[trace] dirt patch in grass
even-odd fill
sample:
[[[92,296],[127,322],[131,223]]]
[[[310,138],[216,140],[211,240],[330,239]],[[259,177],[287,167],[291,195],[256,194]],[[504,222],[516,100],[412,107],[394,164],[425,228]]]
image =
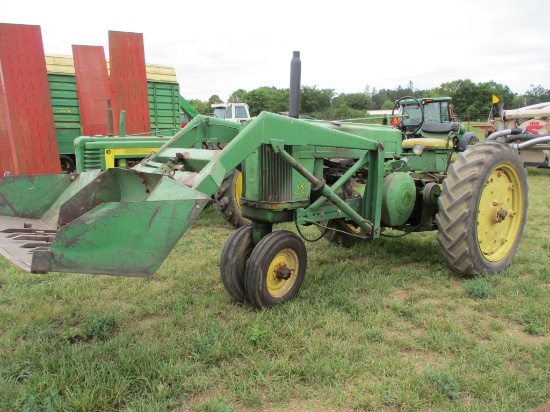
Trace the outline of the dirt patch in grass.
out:
[[[154,314],[156,315],[147,315],[141,318],[132,320],[132,321],[126,323],[125,327],[123,329],[124,332],[136,333],[137,332],[142,332],[149,329],[155,325],[155,324],[163,322],[170,318],[168,317],[170,316],[164,315]]]
[[[399,353],[402,359],[408,362],[412,366],[412,370],[416,373],[419,373],[426,369],[433,368],[435,369],[448,361],[451,357],[446,357],[439,353],[426,350],[421,351],[415,350],[404,350]]]
[[[249,409],[243,409],[243,412],[311,412],[333,412],[339,410],[353,410],[350,408],[336,408],[335,405],[325,402],[319,399],[311,399],[307,400],[301,399],[292,399],[291,401],[283,406],[279,405],[270,405],[269,403],[261,407],[257,407]]]
[[[515,339],[520,345],[528,343],[529,344],[533,344],[542,346],[548,342],[548,338],[544,336],[538,335],[533,335],[529,334],[522,330],[520,325],[509,324],[506,328],[504,332],[509,336]]]

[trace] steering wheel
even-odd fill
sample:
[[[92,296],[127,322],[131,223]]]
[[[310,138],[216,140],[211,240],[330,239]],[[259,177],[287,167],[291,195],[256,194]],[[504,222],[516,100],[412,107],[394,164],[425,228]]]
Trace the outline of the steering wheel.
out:
[[[404,96],[395,102],[392,112],[391,117],[394,118],[394,114],[397,108],[398,112],[401,106],[400,103],[405,100],[413,100],[417,104],[420,109],[421,116],[420,119],[411,116],[407,111],[407,104],[403,105],[403,114],[398,118],[398,122],[394,124],[396,128],[400,129],[404,134],[414,134],[418,132],[424,122],[424,108],[420,102],[415,97],[409,96]],[[416,124],[405,124],[403,123],[405,119],[409,119]],[[411,129],[407,130],[408,127],[413,127],[412,131]]]

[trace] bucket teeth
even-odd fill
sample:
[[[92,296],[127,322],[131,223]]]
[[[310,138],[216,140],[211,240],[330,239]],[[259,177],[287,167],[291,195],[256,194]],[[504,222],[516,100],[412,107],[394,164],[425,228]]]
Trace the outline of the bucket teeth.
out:
[[[20,247],[26,249],[32,249],[28,252],[33,252],[37,250],[49,250],[50,246],[51,246],[51,242],[40,243],[34,242],[30,242],[32,243],[26,243],[21,245]]]
[[[26,270],[30,269],[30,263],[34,252],[39,251],[49,250],[58,230],[42,228],[33,228],[33,223],[23,223],[19,222],[13,222],[17,227],[10,226],[6,227],[0,231],[0,242],[4,251],[3,255],[16,264]],[[34,226],[40,226],[38,223]]]
[[[54,234],[58,232],[56,230],[46,229],[42,229],[22,228],[8,228],[0,231],[4,233],[23,234]]]
[[[25,243],[20,246],[26,248],[32,247],[29,244],[40,245],[51,245],[54,239],[57,232],[56,230],[46,230],[30,229],[8,228],[10,229],[5,229],[0,232],[7,233],[11,233],[5,236],[6,239],[11,239],[12,241],[20,243],[24,241],[33,241],[33,243]]]
[[[10,240],[15,244],[19,244],[19,248],[28,249],[28,253],[32,253],[37,250],[49,250],[50,246],[55,238],[56,230],[35,230],[11,228],[1,231],[11,233],[5,237]]]

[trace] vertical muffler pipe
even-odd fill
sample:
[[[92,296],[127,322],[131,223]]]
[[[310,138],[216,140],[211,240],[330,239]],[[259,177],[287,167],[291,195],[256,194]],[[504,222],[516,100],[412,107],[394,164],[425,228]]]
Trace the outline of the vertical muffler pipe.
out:
[[[301,68],[300,51],[293,51],[293,57],[291,61],[290,79],[289,102],[289,117],[295,118],[299,118],[300,112],[300,98],[301,76]]]

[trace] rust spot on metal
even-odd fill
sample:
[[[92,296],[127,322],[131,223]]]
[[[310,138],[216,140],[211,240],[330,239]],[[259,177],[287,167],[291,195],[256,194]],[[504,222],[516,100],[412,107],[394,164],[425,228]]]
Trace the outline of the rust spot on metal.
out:
[[[288,269],[288,267],[284,264],[280,264],[275,268],[276,277],[280,279],[287,280],[291,277],[292,273],[292,270]]]
[[[150,188],[151,184],[147,175],[141,172],[138,172],[138,174],[142,182],[145,186],[145,193],[150,194]]]
[[[19,214],[18,214],[10,202],[9,203],[3,194],[0,194],[0,205],[2,205],[6,206],[12,211],[13,215],[19,217],[23,217]]]
[[[192,187],[193,186],[195,182],[196,174],[191,174],[193,175],[190,175],[184,179],[175,179],[179,182],[186,186]]]
[[[150,230],[153,223],[156,217],[159,213],[161,208],[160,207],[156,207],[147,225],[147,231],[149,231]]]

